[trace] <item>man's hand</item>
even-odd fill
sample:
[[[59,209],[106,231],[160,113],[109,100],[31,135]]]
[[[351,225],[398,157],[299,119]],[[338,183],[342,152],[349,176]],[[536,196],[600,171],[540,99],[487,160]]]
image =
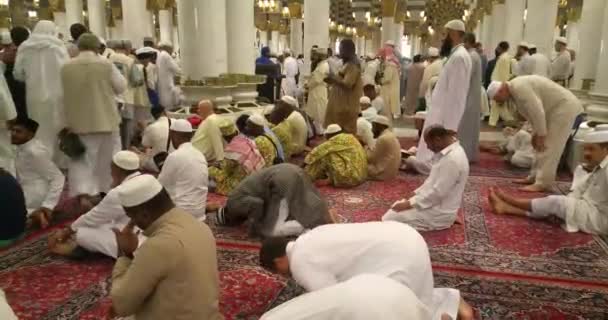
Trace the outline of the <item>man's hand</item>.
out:
[[[392,208],[391,209],[397,212],[399,212],[411,209],[413,207],[409,204],[411,203],[407,200],[403,199],[394,204]]]
[[[52,217],[52,210],[48,208],[42,207],[32,212],[30,216],[39,223],[40,227],[43,229],[47,228],[50,224],[50,220]]]
[[[545,141],[545,136],[538,135],[534,135],[532,140],[532,144],[534,148],[537,152],[542,152],[546,150]]]
[[[128,257],[132,257],[134,252],[138,247],[139,244],[138,237],[139,232],[136,233],[134,232],[135,224],[132,219],[121,231],[116,228],[112,229],[115,234],[117,243],[118,253],[119,256],[123,255]]]

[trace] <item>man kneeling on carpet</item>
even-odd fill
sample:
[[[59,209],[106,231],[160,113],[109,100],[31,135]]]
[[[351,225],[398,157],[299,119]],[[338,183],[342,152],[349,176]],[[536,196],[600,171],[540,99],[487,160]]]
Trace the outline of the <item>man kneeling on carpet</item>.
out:
[[[112,272],[112,284],[110,295],[112,303],[111,316],[123,316],[135,315],[135,319],[158,320],[174,319],[193,320],[219,320],[224,319],[219,310],[219,282],[216,245],[212,232],[206,224],[200,222],[191,214],[175,206],[168,193],[152,175],[141,175],[124,182],[118,190],[118,198],[127,215],[131,220],[121,231],[114,229],[119,255]],[[135,226],[141,229],[147,238],[146,242],[139,246],[138,236],[134,231]]]
[[[429,310],[435,319],[448,317],[466,320],[473,318],[473,309],[461,298],[458,290],[443,288],[434,289],[434,282],[428,247],[422,236],[414,229],[409,226],[395,222],[368,222],[368,223],[334,224],[320,226],[300,236],[294,242],[283,238],[271,238],[263,242],[260,252],[260,263],[266,269],[286,276],[290,275],[302,287],[309,292],[315,292],[349,280],[363,274],[373,274],[387,277],[409,288],[414,294]],[[324,304],[310,304],[308,310],[320,310]]]
[[[80,257],[88,252],[97,252],[116,259],[118,253],[113,228],[123,228],[129,221],[120,203],[118,195],[118,188],[125,182],[139,175],[140,160],[136,153],[129,151],[120,151],[113,156],[111,167],[113,187],[101,201],[101,202],[89,211],[81,216],[69,226],[49,237],[49,248],[53,253],[75,257]]]
[[[597,131],[588,134],[583,138],[584,144],[584,167],[592,169],[586,180],[574,186],[573,191],[566,196],[562,195],[555,195],[534,199],[518,198],[507,194],[497,189],[491,188],[489,196],[490,203],[496,214],[505,214],[535,218],[544,218],[553,215],[565,221],[565,229],[569,232],[583,231],[587,233],[604,235],[608,234],[608,131]]]
[[[467,156],[458,141],[450,131],[441,126],[433,126],[426,129],[424,137],[429,149],[435,153],[430,174],[421,187],[415,190],[412,195],[395,203],[389,211],[382,217],[383,221],[393,220],[405,223],[410,225],[418,230],[425,231],[446,229],[452,226],[456,220],[458,211],[461,205],[463,193],[466,185],[469,173],[469,164]]]
[[[303,170],[292,164],[278,164],[251,174],[238,185],[229,195],[225,207],[219,209],[217,216],[218,224],[232,226],[238,225],[248,221],[252,235],[261,235],[265,237],[278,236],[293,236],[301,234],[305,229],[310,229],[320,225],[335,222],[329,211],[326,203]]]

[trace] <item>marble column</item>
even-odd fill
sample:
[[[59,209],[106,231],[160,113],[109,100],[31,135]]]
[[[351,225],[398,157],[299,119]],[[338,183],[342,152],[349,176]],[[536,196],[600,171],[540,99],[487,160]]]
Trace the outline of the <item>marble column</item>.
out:
[[[269,45],[271,53],[276,54],[280,54],[279,47],[279,40],[280,42],[279,35],[279,31],[277,30],[271,30],[270,35],[271,35],[271,39],[269,41]]]
[[[402,23],[396,23],[394,22],[392,27],[393,29],[393,40],[395,44],[395,49],[400,52],[402,51],[401,46],[404,27]]]
[[[151,23],[151,15],[146,6],[146,0],[122,0],[123,16],[123,37],[131,41],[133,46],[137,48],[143,46],[143,41],[144,37],[153,37],[154,35],[151,31],[150,25]]]
[[[506,11],[506,4],[495,4],[492,11],[492,27],[491,40],[490,45],[494,48],[502,41],[506,40],[505,36],[507,32],[506,19],[505,15]]]
[[[596,95],[600,95],[604,97],[608,97],[608,30],[608,5],[604,7],[603,20],[603,25],[601,29],[601,42],[598,59],[598,63],[596,67],[597,73],[595,79],[595,85],[592,94]]]
[[[167,41],[173,43],[173,35],[174,31],[173,24],[173,14],[171,9],[166,10],[159,10],[159,16],[160,41]]]
[[[290,49],[289,44],[288,36],[289,35],[280,33],[279,38],[279,52],[282,52],[286,50],[284,49]],[[292,55],[293,57],[293,53],[292,51]]]
[[[114,27],[109,28],[109,39],[122,39],[124,34],[123,29],[123,25],[124,25],[122,20],[114,20]]]
[[[226,0],[226,13],[227,37],[228,73],[254,74],[255,64],[255,35],[256,31],[254,23],[254,9],[252,1],[234,0]]]
[[[371,54],[375,54],[374,50],[373,49],[373,39],[371,34],[369,34],[365,36],[365,53],[366,55]]]
[[[98,36],[103,38],[107,38],[106,15],[106,4],[105,0],[87,0],[87,4],[89,27],[90,31],[94,34]]]
[[[354,36],[356,37],[357,51],[358,56],[364,56],[365,54],[365,38],[362,36]]]
[[[303,50],[302,45],[303,47],[303,20],[300,18],[292,18],[290,21],[290,48],[295,56],[299,54],[307,54]]]
[[[178,30],[180,46],[180,53],[182,68],[185,79],[200,80],[203,76],[200,60],[199,49],[198,29],[196,22],[197,16],[196,4],[195,6],[196,0],[181,0],[177,2],[178,24]]]
[[[507,29],[504,35],[504,40],[509,42],[511,49],[512,56],[513,54],[514,56],[517,50],[517,46],[522,42],[523,38],[523,17],[526,6],[526,0],[510,0],[505,2],[505,25]]]
[[[174,50],[180,50],[179,33],[178,27],[174,26],[172,21],[172,30],[173,40]]]
[[[579,35],[580,25],[578,22],[570,21],[567,25],[566,33],[566,37],[568,41],[568,46],[569,48],[574,50],[577,54],[579,53],[580,45],[580,39]]]
[[[260,45],[260,49],[263,47],[268,46],[268,31],[266,30],[259,30]]]
[[[66,20],[66,13],[64,12],[54,12],[53,15],[53,19],[60,33],[64,34],[64,39],[68,39],[69,37],[69,28],[67,27]]]
[[[598,60],[598,54],[602,44],[601,40],[602,34],[600,26],[604,25],[603,18],[604,10],[608,1],[602,0],[585,0],[583,3],[581,19],[580,20],[580,34],[584,35],[580,39],[579,51],[577,51],[576,64],[572,87],[576,89],[581,89],[583,84],[583,79],[595,79],[597,70]]]
[[[304,6],[304,44],[303,51],[307,53],[311,50],[312,46],[316,45],[320,47],[326,47],[329,43],[329,21],[330,1],[324,0],[306,0]],[[310,73],[310,55],[305,53],[305,60],[304,71],[306,75]]]
[[[492,44],[492,28],[493,24],[491,15],[485,15],[482,24],[482,37],[481,41],[485,52],[488,58],[488,59],[492,59],[495,55],[495,47],[497,46]]]
[[[197,2],[198,39],[200,46],[200,53],[205,53],[205,58],[201,60],[201,56],[197,57],[197,62],[202,65],[202,74],[207,77],[212,76],[218,76],[228,71],[227,50],[227,45],[226,0],[198,0]],[[182,48],[186,41],[181,41]],[[236,12],[230,12],[232,16]],[[253,37],[249,40],[253,43]]]
[[[66,25],[69,31],[70,26],[76,23],[83,23],[83,4],[82,0],[65,0],[66,16]]]
[[[524,29],[524,39],[529,42],[535,44],[539,53],[545,54],[549,58],[551,55],[553,46],[555,21],[556,21],[558,8],[558,0],[535,0],[531,1],[528,1],[527,16]]]
[[[382,34],[381,43],[382,46],[385,43],[390,40],[395,41],[394,36],[395,38],[395,33],[394,18],[392,17],[383,17],[382,20],[382,25],[381,36]]]

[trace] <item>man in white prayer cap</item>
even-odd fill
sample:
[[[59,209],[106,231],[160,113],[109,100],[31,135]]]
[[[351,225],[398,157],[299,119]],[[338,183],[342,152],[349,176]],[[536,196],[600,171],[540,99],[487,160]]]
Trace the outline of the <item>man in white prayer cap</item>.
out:
[[[517,61],[514,72],[517,76],[530,75],[534,73],[534,60],[529,53],[529,49],[530,45],[526,42],[521,42],[517,48],[517,52],[516,57]]]
[[[567,81],[570,75],[571,68],[570,65],[572,62],[570,53],[567,47],[568,43],[567,39],[564,37],[558,37],[555,41],[555,46],[554,46],[557,56],[553,60],[551,64],[551,79],[557,83],[563,86],[567,86]]]
[[[363,274],[372,274],[389,278],[409,288],[417,298],[435,316],[426,319],[439,319],[444,313],[456,320],[457,313],[460,319],[472,319],[472,308],[461,299],[459,290],[444,288],[435,288],[428,248],[424,238],[412,227],[394,222],[368,222],[366,223],[330,224],[319,226],[301,235],[293,241],[283,238],[270,238],[264,241],[260,250],[260,264],[267,270],[291,277],[308,292],[316,292],[347,281]],[[402,319],[409,319],[405,313]],[[385,319],[372,317],[371,319]]]
[[[373,135],[371,122],[377,115],[377,110],[371,106],[371,99],[365,96],[362,96],[359,101],[361,109],[361,113],[357,120],[357,132],[356,136],[362,146],[366,147],[368,149],[373,149],[375,145],[374,135]]]
[[[219,280],[217,262],[217,254],[214,236],[207,225],[198,221],[189,213],[175,206],[168,193],[152,175],[142,175],[126,181],[119,189],[118,198],[131,222],[121,230],[114,229],[118,250],[118,258],[113,268],[110,296],[112,304],[110,316],[124,317],[133,315],[137,319],[163,320],[168,319],[201,320],[223,320],[219,307]],[[138,236],[134,231],[135,227],[140,228],[147,239],[140,247]]]
[[[550,79],[551,73],[551,62],[547,56],[537,51],[537,46],[534,44],[529,44],[529,53],[533,61],[533,73],[531,74],[542,76]]]
[[[547,197],[532,199],[512,196],[492,187],[489,197],[492,207],[497,214],[505,214],[519,216],[526,216],[534,219],[545,218],[553,215],[564,221],[564,229],[569,232],[575,232],[582,231],[586,233],[604,235],[608,235],[608,131],[597,131],[586,134],[583,139],[584,147],[584,165],[591,172],[585,181],[575,186],[572,192],[566,196],[562,195],[552,195]]]
[[[50,237],[49,246],[51,251],[58,254],[72,256],[78,256],[85,252],[97,252],[116,259],[118,253],[116,241],[112,229],[125,227],[129,220],[124,211],[119,200],[118,193],[119,187],[125,182],[139,175],[140,160],[136,153],[129,151],[119,151],[112,157],[111,173],[113,181],[113,187],[97,205],[81,216],[69,226]]]
[[[372,319],[393,320],[402,320],[406,318],[410,320],[432,320],[430,311],[416,296],[411,289],[388,277],[372,274],[361,274],[341,283],[302,295],[284,303],[262,315],[261,320],[307,320],[311,319],[320,320],[368,320]]]
[[[365,85],[369,84],[376,85],[376,77],[379,67],[381,63],[379,59],[377,59],[376,55],[372,53],[368,53],[365,60],[366,61],[365,66],[363,72],[363,84]]]
[[[396,136],[391,129],[391,121],[386,117],[378,114],[372,121],[372,125],[373,137],[376,139],[373,148],[367,150],[368,170],[369,179],[385,181],[390,180],[396,177],[401,163],[401,149],[400,144]]]
[[[161,183],[167,190],[177,207],[190,213],[203,222],[206,217],[205,212],[208,189],[208,171],[207,162],[204,155],[190,143],[193,132],[192,126],[185,118],[172,121],[170,128],[170,138],[175,149],[166,159],[158,178]]]
[[[581,103],[575,95],[569,90],[550,80],[540,76],[532,75],[519,77],[507,82],[492,82],[487,89],[488,97],[498,103],[512,102],[519,114],[529,121],[532,127],[533,135],[532,144],[537,153],[536,161],[529,176],[525,179],[516,181],[517,183],[530,184],[521,190],[535,192],[549,191],[555,179],[560,159],[571,132],[574,123],[578,115],[584,112]]]
[[[453,132],[457,132],[459,128],[460,122],[465,110],[470,82],[472,63],[471,58],[463,43],[464,42],[465,28],[464,22],[460,20],[451,20],[445,26],[447,32],[447,36],[444,40],[442,45],[441,54],[448,57],[439,76],[438,80],[432,95],[432,106],[426,115],[423,132],[428,128],[435,125],[440,125]],[[431,171],[431,159],[434,153],[428,148],[424,137],[421,137],[418,146],[416,156],[408,158],[408,165],[420,173],[427,174]]]
[[[134,97],[135,89],[139,84],[134,82],[138,80],[132,76],[134,73],[139,71],[135,65],[135,59],[131,57],[130,53],[131,45],[129,40],[112,40],[110,44],[115,51],[108,59],[116,66],[126,80],[128,85],[126,90],[121,94],[117,96],[117,101],[118,99],[122,120],[120,126],[121,140],[123,149],[128,149],[131,145],[131,141],[135,133],[135,120]]]
[[[173,45],[169,42],[164,41],[159,43],[159,51],[156,62],[158,70],[158,93],[161,106],[165,107],[167,110],[171,110],[178,106],[180,93],[179,88],[175,86],[174,80],[175,76],[181,74],[181,70],[179,66],[172,56],[173,52]]]
[[[429,107],[431,100],[432,91],[440,73],[443,67],[443,61],[440,55],[439,49],[432,47],[430,47],[427,52],[427,61],[428,65],[425,67],[422,80],[420,84],[419,93],[419,103],[416,111],[426,111]]]
[[[283,53],[285,58],[283,64],[283,72],[285,77],[282,82],[283,95],[284,94],[292,97],[296,97],[297,93],[297,86],[296,77],[298,74],[298,64],[296,59],[292,55],[290,49],[285,49]]]

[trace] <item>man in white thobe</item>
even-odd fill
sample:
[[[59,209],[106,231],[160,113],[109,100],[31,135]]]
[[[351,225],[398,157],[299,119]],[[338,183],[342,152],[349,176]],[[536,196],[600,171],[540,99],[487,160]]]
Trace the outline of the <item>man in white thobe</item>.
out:
[[[431,314],[427,307],[420,302],[412,290],[396,281],[383,276],[371,274],[363,274],[354,277],[344,282],[319,290],[302,295],[284,303],[262,315],[261,320],[369,320],[373,319],[392,320],[403,320],[405,316],[409,320],[426,320],[431,319]]]
[[[284,52],[285,59],[283,65],[283,70],[285,77],[283,80],[283,94],[293,97],[297,97],[297,88],[296,77],[298,74],[298,63],[296,59],[291,56],[291,52],[289,49],[285,49]]]
[[[152,115],[155,121],[147,126],[144,130],[142,137],[142,146],[146,149],[145,153],[151,157],[152,157],[162,152],[169,152],[172,148],[169,137],[169,131],[171,120],[167,116],[163,107],[159,107],[152,109]]]
[[[443,67],[443,61],[440,56],[439,49],[432,47],[430,47],[427,52],[428,65],[425,68],[419,90],[419,99],[424,99],[424,109],[419,111],[426,111],[429,107],[430,101],[426,101],[426,96],[430,86],[431,79],[438,77]]]
[[[366,96],[362,96],[360,99],[361,114],[357,121],[357,138],[365,148],[366,147],[371,150],[375,148],[375,142],[374,135],[372,131],[372,126],[371,122],[375,119],[378,113],[376,109],[371,106],[371,100]]]
[[[517,54],[516,58],[518,61],[515,69],[513,73],[517,75],[517,76],[530,75],[534,73],[535,65],[534,67],[535,62],[529,53],[529,44],[525,42],[521,42],[517,49]]]
[[[434,283],[428,248],[424,238],[414,229],[409,226],[394,222],[367,222],[369,223],[330,224],[317,227],[301,235],[294,241],[290,241],[285,238],[272,238],[263,242],[260,252],[260,262],[264,268],[285,275],[289,275],[308,292],[312,292],[324,289],[363,274],[373,274],[387,277],[409,288],[422,303],[434,314],[446,313],[455,319],[461,302],[463,309],[467,306],[460,298],[459,291],[452,289],[433,289]],[[447,298],[443,301],[439,301],[433,297],[442,295]]]
[[[571,62],[572,62],[570,53],[567,47],[567,39],[564,37],[558,37],[555,42],[555,51],[557,52],[557,56],[553,60],[551,64],[551,79],[557,83],[563,86],[567,86],[567,81],[570,76],[571,68]]]
[[[25,82],[28,116],[40,124],[36,138],[45,145],[50,152],[52,158],[57,148],[57,134],[65,127],[65,121],[63,109],[63,97],[64,93],[61,80],[61,67],[70,59],[64,44],[57,36],[57,28],[52,21],[43,20],[38,22],[31,35],[26,41],[19,46],[13,74],[16,80]],[[67,94],[77,94],[75,91]]]
[[[586,179],[575,185],[571,193],[567,195],[552,195],[547,197],[532,199],[512,196],[492,187],[489,197],[492,207],[497,214],[506,214],[518,216],[525,216],[535,219],[542,219],[553,215],[564,221],[563,228],[569,232],[575,232],[582,231],[586,233],[604,235],[608,235],[608,131],[595,131],[583,136],[584,150],[584,165],[591,170]]]
[[[533,65],[533,70],[532,74],[542,76],[550,79],[551,73],[551,61],[544,54],[537,52],[537,47],[533,44],[529,44],[529,52],[532,59]]]
[[[322,135],[328,99],[327,83],[323,80],[328,77],[330,70],[327,60],[327,49],[323,48],[318,48],[311,52],[313,54],[312,58],[318,61],[316,66],[306,84],[308,91],[308,99],[305,108],[306,113],[312,118],[315,126],[317,135]]]
[[[503,129],[503,134],[508,137],[500,146],[501,151],[506,152],[504,159],[516,167],[529,169],[533,166],[535,159],[535,152],[532,143],[532,136],[530,132],[529,125],[525,124],[522,128],[517,129],[507,128]]]
[[[120,203],[118,192],[122,184],[132,178],[140,175],[139,168],[140,164],[138,156],[134,152],[128,151],[119,151],[113,157],[111,166],[113,183],[113,187],[97,205],[81,216],[69,226],[64,229],[54,236],[50,238],[49,242],[52,252],[54,246],[67,241],[75,241],[75,244],[87,251],[100,253],[113,258],[117,258],[118,254],[116,239],[115,235],[112,229],[122,230],[128,223],[129,219]]]
[[[366,57],[366,62],[365,67],[363,73],[363,83],[364,85],[371,84],[375,86],[376,82],[376,77],[379,67],[381,63],[379,59],[377,59],[375,55],[373,53],[369,53]]]
[[[160,49],[156,62],[158,74],[158,92],[160,103],[160,105],[169,110],[171,110],[179,104],[179,97],[180,93],[179,88],[175,86],[174,80],[175,76],[181,74],[181,69],[171,55],[173,52],[172,44],[168,42],[162,42],[158,44]]]
[[[451,227],[456,220],[458,211],[461,205],[462,198],[469,174],[469,162],[465,152],[459,143],[449,131],[441,126],[427,128],[424,135],[430,149],[436,153],[430,174],[423,184],[414,191],[412,195],[395,203],[389,211],[382,217],[382,221],[397,221],[405,223],[421,231],[439,230]]]
[[[7,122],[13,120],[17,117],[16,109],[4,75],[4,70],[0,69],[0,143],[0,168],[2,168],[14,175],[14,149],[11,145],[10,140],[10,134],[7,127]]]
[[[530,184],[521,190],[536,192],[549,190],[555,180],[557,169],[564,149],[570,135],[577,116],[583,112],[580,100],[569,90],[550,80],[539,76],[534,75],[518,77],[508,82],[492,82],[488,88],[488,97],[500,103],[512,101],[520,115],[530,122],[533,132],[532,144],[537,152],[537,160],[529,176],[525,179],[516,182]]]
[[[472,64],[470,55],[463,44],[465,29],[464,23],[459,20],[452,20],[445,25],[448,35],[443,44],[449,49],[450,54],[439,76],[439,78],[432,95],[432,108],[426,114],[423,132],[429,127],[436,125],[443,125],[446,129],[457,132],[466,106],[468,91],[470,83]],[[419,142],[416,156],[407,159],[408,166],[423,174],[429,174],[431,167],[431,160],[433,153],[428,147],[423,137]]]
[[[65,112],[67,128],[78,135],[85,147],[85,152],[81,157],[70,159],[68,166],[68,177],[70,196],[76,196],[95,195],[101,192],[108,192],[111,184],[110,167],[113,154],[117,152],[116,148],[119,144],[119,129],[120,117],[114,97],[125,91],[127,85],[126,80],[110,61],[98,55],[99,43],[97,36],[89,33],[80,36],[78,41],[79,55],[66,63],[61,70],[61,79],[64,92]]]
[[[125,91],[116,98],[121,104],[121,109],[120,109],[122,121],[120,126],[121,140],[123,149],[127,149],[130,147],[132,138],[135,133],[134,108],[134,96],[135,84],[134,84],[131,76],[135,65],[135,59],[130,56],[129,57],[130,41],[126,40],[114,40],[111,43],[115,53],[108,58],[118,69],[127,81],[127,86]]]
[[[204,155],[190,143],[193,130],[191,125],[186,119],[177,119],[172,122],[170,129],[170,138],[176,150],[169,154],[165,161],[161,171],[158,177],[158,181],[163,185],[173,200],[176,206],[190,213],[201,221],[205,220],[206,202],[208,190],[208,171],[207,162]]]
[[[64,187],[65,178],[57,166],[53,163],[50,151],[41,141],[34,137],[38,128],[38,124],[35,120],[18,118],[12,126],[11,135],[11,142],[17,146],[15,164],[17,180],[20,184],[25,196],[28,215],[29,219],[44,228],[48,227],[54,209],[59,201],[62,192]]]

